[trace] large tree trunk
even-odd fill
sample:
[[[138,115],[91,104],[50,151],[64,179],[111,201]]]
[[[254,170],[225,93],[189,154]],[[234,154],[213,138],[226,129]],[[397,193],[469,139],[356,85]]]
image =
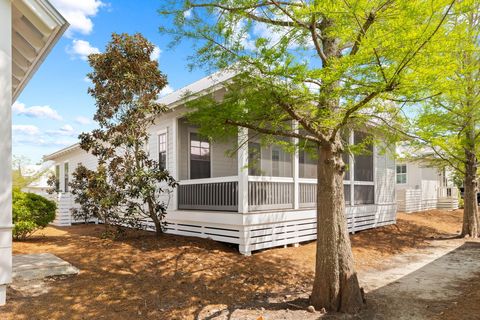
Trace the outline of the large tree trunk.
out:
[[[336,151],[336,145],[319,147],[318,158],[317,216],[317,246],[315,276],[311,300],[312,305],[317,308],[324,308],[329,311],[335,311],[353,313],[357,312],[363,305],[363,298],[354,267],[354,263],[346,220],[343,183],[344,164],[340,153]]]
[[[479,236],[480,227],[480,223],[479,219],[477,201],[477,162],[475,153],[465,150],[466,160],[465,170],[464,189],[464,210],[462,232],[461,236],[469,236],[475,238]]]

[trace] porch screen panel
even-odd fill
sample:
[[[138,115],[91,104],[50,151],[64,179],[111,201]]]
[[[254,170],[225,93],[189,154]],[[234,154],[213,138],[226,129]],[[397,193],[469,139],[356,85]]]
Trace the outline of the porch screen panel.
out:
[[[249,175],[254,176],[260,176],[262,175],[261,164],[261,147],[260,143],[254,142],[249,142],[248,145],[249,158],[248,160],[249,162],[248,167]]]
[[[301,178],[305,178],[316,179],[317,177],[317,160],[309,150],[299,150],[299,177]]]
[[[364,147],[365,151],[363,154],[356,155],[354,156],[355,164],[354,181],[373,181],[374,172],[373,163],[373,146],[370,142]],[[365,143],[365,139],[367,138],[367,134],[360,132],[356,131],[354,137],[354,141],[356,145],[359,144]]]
[[[190,179],[194,179],[209,178],[211,177],[210,143],[208,139],[204,137],[197,133],[191,132],[190,135]]]
[[[354,188],[354,197],[355,205],[368,204],[374,204],[374,186],[372,185],[355,185]]]
[[[275,177],[291,177],[293,172],[292,167],[292,155],[284,150],[278,146],[272,146],[268,148],[269,152],[262,152],[262,168],[265,173]],[[265,157],[263,156],[265,153]]]

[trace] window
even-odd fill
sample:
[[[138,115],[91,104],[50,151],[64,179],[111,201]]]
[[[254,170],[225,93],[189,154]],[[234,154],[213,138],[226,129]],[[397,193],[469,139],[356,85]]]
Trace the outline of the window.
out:
[[[407,166],[404,164],[400,165],[397,165],[396,168],[396,183],[399,184],[406,184],[407,182]]]
[[[69,165],[70,164],[66,163],[64,165],[64,191],[67,192],[69,191]]]
[[[206,137],[202,137],[200,134],[191,132],[190,135],[190,179],[210,178],[211,174],[210,165],[210,142]]]
[[[256,176],[260,176],[261,174],[261,147],[259,143],[253,142],[249,142],[248,144],[249,160],[248,167],[249,175]]]
[[[166,132],[158,135],[158,163],[160,170],[165,170],[167,167],[167,134]]]
[[[55,168],[55,191],[58,192],[60,191],[60,165],[56,165]]]

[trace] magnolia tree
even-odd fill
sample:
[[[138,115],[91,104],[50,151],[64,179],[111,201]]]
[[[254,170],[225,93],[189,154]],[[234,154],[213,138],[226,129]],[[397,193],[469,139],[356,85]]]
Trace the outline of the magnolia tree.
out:
[[[400,112],[397,103],[383,103],[387,100],[411,101],[420,98],[427,83],[436,76],[437,68],[443,64],[441,55],[435,53],[441,49],[444,36],[443,23],[453,5],[453,1],[392,1],[388,0],[328,1],[189,0],[184,2],[166,1],[159,12],[173,19],[174,27],[165,24],[160,31],[172,34],[174,43],[186,38],[195,40],[196,49],[191,61],[192,66],[207,66],[213,69],[232,69],[239,74],[231,83],[223,100],[195,104],[196,110],[190,118],[200,124],[202,132],[211,137],[228,134],[236,134],[238,126],[282,144],[301,142],[298,147],[308,146],[316,153],[318,182],[317,195],[317,255],[311,303],[316,307],[334,311],[355,312],[364,304],[354,265],[345,214],[343,178],[346,167],[342,156],[349,148],[341,138],[345,131],[370,128],[385,132]]]
[[[93,86],[87,90],[95,100],[97,109],[94,118],[100,128],[80,135],[80,147],[98,158],[98,166],[96,170],[91,170],[79,165],[74,174],[74,180],[71,185],[76,200],[81,206],[79,214],[89,215],[93,213],[106,222],[134,226],[139,225],[144,218],[153,220],[157,234],[162,233],[168,201],[162,200],[177,183],[158,162],[150,158],[147,151],[148,129],[166,109],[157,100],[162,89],[167,84],[165,76],[158,70],[158,62],[150,58],[155,47],[141,35],[113,34],[111,42],[107,46],[104,53],[91,54],[88,59],[93,71],[87,75]]]
[[[480,151],[480,10],[480,3],[475,0],[467,0],[459,3],[448,18],[448,24],[450,28],[450,40],[455,46],[447,51],[450,57],[448,62],[449,68],[430,88],[439,94],[423,104],[411,128],[410,134],[414,136],[411,145],[424,152],[430,150],[429,155],[424,160],[443,167],[447,166],[453,168],[463,178],[464,194],[464,216],[461,236],[479,237],[480,221],[477,206],[478,178],[478,162],[477,155]]]

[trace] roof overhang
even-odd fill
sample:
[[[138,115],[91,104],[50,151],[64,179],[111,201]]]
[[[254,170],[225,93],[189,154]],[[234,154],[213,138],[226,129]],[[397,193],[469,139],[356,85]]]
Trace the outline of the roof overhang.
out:
[[[46,0],[17,0],[12,2],[12,101],[15,101],[25,86],[41,64],[50,51],[69,25],[68,23],[54,7]]]
[[[57,158],[61,156],[65,155],[76,150],[80,149],[80,145],[81,144],[77,143],[76,144],[66,147],[60,150],[48,155],[43,156],[43,161],[53,161]]]

